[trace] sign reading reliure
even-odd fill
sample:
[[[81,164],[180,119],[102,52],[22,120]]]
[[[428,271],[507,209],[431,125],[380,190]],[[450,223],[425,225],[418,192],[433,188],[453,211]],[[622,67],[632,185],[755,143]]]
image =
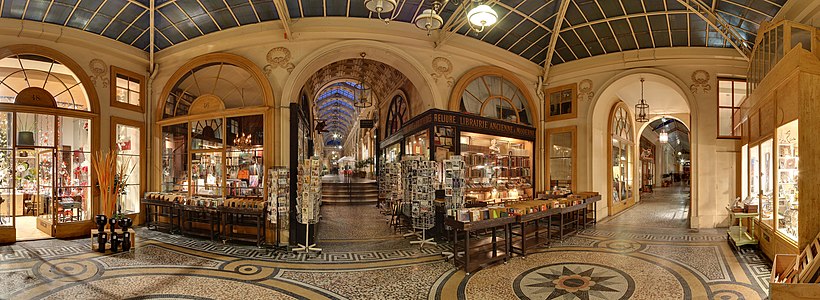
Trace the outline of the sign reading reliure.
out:
[[[423,128],[428,128],[433,125],[446,126],[455,126],[461,131],[466,131],[521,139],[534,141],[536,137],[536,129],[525,125],[512,123],[500,120],[473,115],[450,111],[444,111],[436,109],[431,109],[415,117],[409,121],[396,133],[392,136],[385,139],[382,145],[388,145],[393,143],[402,137],[413,133]]]

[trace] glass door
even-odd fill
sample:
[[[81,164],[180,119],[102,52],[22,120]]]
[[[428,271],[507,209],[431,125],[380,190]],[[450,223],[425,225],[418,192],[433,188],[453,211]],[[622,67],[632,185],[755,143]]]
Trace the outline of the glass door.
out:
[[[42,210],[39,215],[40,218],[45,219],[51,219],[56,216],[52,213],[57,211],[57,202],[54,197],[55,193],[54,194],[55,185],[54,187],[55,154],[54,149],[38,149],[36,150],[37,156],[36,164],[37,162],[37,188],[35,196],[38,205]]]
[[[14,228],[15,223],[14,218],[15,212],[13,186],[14,171],[13,167],[12,118],[13,114],[9,112],[0,112],[0,230],[6,235],[16,234]],[[11,238],[16,239],[16,237]]]

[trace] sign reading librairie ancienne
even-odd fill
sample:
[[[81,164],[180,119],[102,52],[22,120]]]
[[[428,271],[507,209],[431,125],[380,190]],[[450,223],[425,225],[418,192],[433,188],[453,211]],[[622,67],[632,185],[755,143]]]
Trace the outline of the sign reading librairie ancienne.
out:
[[[469,114],[435,109],[431,109],[415,117],[409,121],[396,133],[392,136],[388,137],[383,141],[382,145],[388,145],[393,143],[404,136],[412,134],[423,128],[428,128],[431,126],[455,126],[461,131],[474,132],[534,141],[536,137],[536,129],[530,126]]]

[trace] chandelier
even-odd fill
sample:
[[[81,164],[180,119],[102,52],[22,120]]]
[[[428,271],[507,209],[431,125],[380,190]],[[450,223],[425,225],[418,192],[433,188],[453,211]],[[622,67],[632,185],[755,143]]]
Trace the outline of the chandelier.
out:
[[[485,27],[491,26],[498,21],[498,15],[489,5],[484,4],[485,0],[433,0],[430,8],[425,9],[414,18],[413,22],[419,29],[426,30],[429,36],[433,30],[439,30],[443,25],[444,21],[440,14],[445,6],[451,1],[458,7],[464,4],[469,6],[466,14],[466,18],[471,29],[476,32],[482,32]],[[365,7],[386,23],[396,18],[399,12],[397,0],[364,0]],[[381,17],[383,13],[387,13],[391,15],[386,18]]]
[[[246,152],[254,148],[256,148],[255,147],[252,142],[252,138],[251,134],[240,133],[237,137],[234,138],[233,142],[235,147],[244,152]]]
[[[647,122],[649,121],[647,111],[649,107],[649,105],[645,102],[644,95],[644,78],[641,78],[641,96],[640,101],[639,103],[635,105],[636,118],[636,122]]]
[[[359,73],[359,77],[358,81],[355,86],[353,103],[355,107],[360,108],[367,108],[373,106],[373,100],[371,96],[372,92],[371,86],[365,82],[365,59],[366,53],[362,52],[360,55],[361,57]]]

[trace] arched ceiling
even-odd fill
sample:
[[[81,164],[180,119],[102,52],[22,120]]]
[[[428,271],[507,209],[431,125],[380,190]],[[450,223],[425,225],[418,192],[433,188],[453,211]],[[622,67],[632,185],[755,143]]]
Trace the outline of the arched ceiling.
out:
[[[325,144],[332,146],[339,145],[341,140],[347,137],[360,111],[354,106],[355,92],[358,82],[362,77],[371,87],[375,105],[385,100],[387,96],[401,86],[405,85],[408,81],[407,77],[396,69],[378,61],[366,59],[346,59],[329,64],[315,73],[308,79],[303,88],[304,92],[309,95],[314,95],[314,109],[318,118],[326,121],[327,129],[331,134],[323,134]],[[339,135],[335,139],[334,135]]]
[[[598,55],[637,49],[672,47],[704,47],[735,48],[746,55],[762,22],[771,20],[788,0],[486,0],[499,15],[499,23],[479,33],[470,32],[462,10],[451,0],[441,13],[445,21],[444,29],[431,37],[439,44],[444,43],[451,32],[471,37],[506,50],[545,67],[570,61]],[[148,31],[155,27],[154,49],[158,51],[203,35],[238,26],[271,21],[282,22],[290,37],[290,24],[294,19],[324,17],[377,18],[365,8],[362,0],[231,0],[215,1],[193,0],[154,0],[155,20],[153,27],[149,20],[151,0],[0,0],[0,17],[45,22],[79,29],[108,37],[147,51],[151,46]],[[432,5],[430,0],[399,0],[397,21],[410,23],[422,11]],[[555,20],[563,14],[563,20],[557,29]]]
[[[668,140],[667,142],[674,150],[683,154],[690,154],[690,137],[688,128],[684,124],[677,120],[672,118],[662,118],[653,121],[647,126],[645,130],[651,130],[658,134],[665,131],[668,135]]]

